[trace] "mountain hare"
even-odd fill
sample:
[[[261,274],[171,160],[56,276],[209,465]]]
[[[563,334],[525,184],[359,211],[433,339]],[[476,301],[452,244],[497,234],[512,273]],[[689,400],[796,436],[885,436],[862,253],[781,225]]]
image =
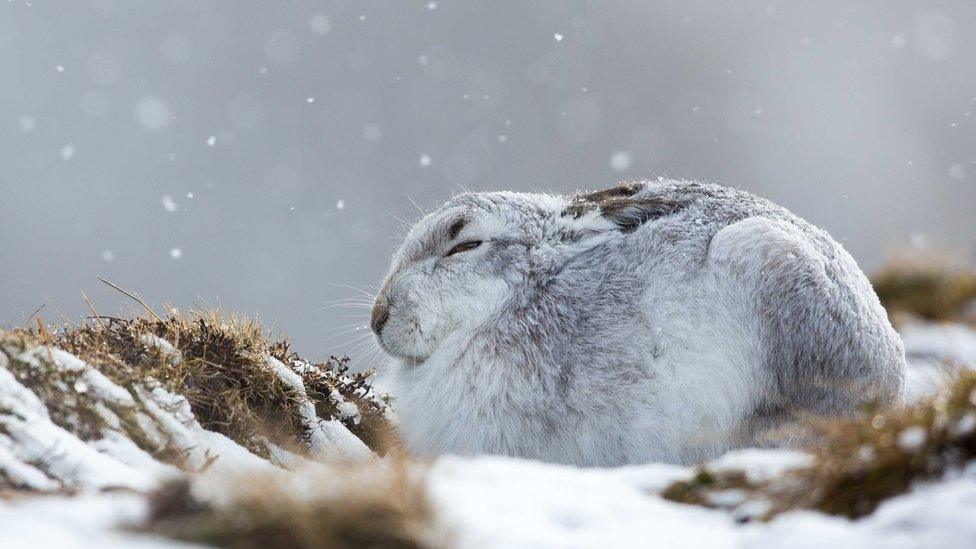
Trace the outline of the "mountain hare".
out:
[[[693,463],[732,448],[756,443],[762,433],[804,414],[843,414],[868,401],[889,405],[901,401],[905,371],[904,349],[868,281],[847,252],[827,234],[778,206],[745,192],[708,184],[663,181],[635,183],[571,197],[509,192],[460,194],[416,224],[393,259],[391,269],[374,301],[370,323],[382,348],[394,358],[395,397],[402,435],[409,450],[418,455],[492,453],[584,466],[607,466],[654,461]]]

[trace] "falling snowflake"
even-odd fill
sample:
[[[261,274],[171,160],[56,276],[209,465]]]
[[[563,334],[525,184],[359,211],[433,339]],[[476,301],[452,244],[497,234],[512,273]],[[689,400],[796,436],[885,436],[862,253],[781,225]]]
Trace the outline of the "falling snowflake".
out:
[[[379,141],[383,134],[382,129],[375,125],[371,124],[363,127],[362,134],[364,139],[369,142],[374,142]]]
[[[966,175],[964,166],[958,163],[951,165],[948,171],[948,174],[950,178],[958,180],[965,179]]]
[[[912,247],[918,249],[924,248],[928,245],[928,240],[927,235],[921,232],[915,232],[910,235],[910,243]]]
[[[60,154],[62,161],[67,161],[73,158],[75,152],[75,148],[73,144],[67,144],[61,149]]]
[[[430,156],[426,154],[422,154],[420,157],[419,162],[420,166],[426,167],[431,165],[432,164],[432,160]]]
[[[172,248],[169,253],[170,257],[174,259],[178,259],[182,257],[182,250],[179,248]]]
[[[344,200],[341,199],[337,201],[336,205],[336,209],[338,210],[342,210],[345,208],[345,204]]]
[[[114,253],[110,250],[107,249],[103,250],[101,254],[101,258],[106,262],[110,262],[114,261],[115,257]]]
[[[556,40],[554,41],[560,42],[562,41],[564,37],[562,34],[558,33],[554,33],[553,38]]]
[[[164,195],[161,200],[164,208],[167,212],[175,212],[178,210],[178,206],[172,198],[168,195]]]
[[[309,20],[309,26],[314,33],[321,35],[327,34],[331,29],[331,23],[327,16],[323,14],[314,14]]]
[[[617,151],[612,154],[609,161],[611,168],[615,171],[621,172],[625,171],[631,167],[633,162],[632,156],[630,152],[621,150],[622,151]]]
[[[216,144],[217,139],[215,135],[211,135],[207,138],[206,142],[207,146],[212,147]]]
[[[437,9],[438,5],[436,1],[431,1],[426,4],[427,9],[429,10],[433,10]]]
[[[169,127],[173,118],[173,113],[167,102],[157,97],[151,96],[145,96],[138,101],[134,107],[135,115],[136,119],[140,126],[149,131],[162,131]]]
[[[33,131],[36,127],[36,121],[34,117],[29,115],[23,115],[18,121],[18,125],[19,129],[25,133],[29,133]]]

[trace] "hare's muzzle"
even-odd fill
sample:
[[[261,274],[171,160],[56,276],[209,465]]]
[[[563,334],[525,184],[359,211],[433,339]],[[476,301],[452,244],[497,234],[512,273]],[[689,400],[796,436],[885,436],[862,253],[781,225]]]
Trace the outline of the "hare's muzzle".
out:
[[[380,293],[374,300],[371,312],[370,323],[372,330],[378,337],[383,327],[389,318],[389,300],[385,293]]]

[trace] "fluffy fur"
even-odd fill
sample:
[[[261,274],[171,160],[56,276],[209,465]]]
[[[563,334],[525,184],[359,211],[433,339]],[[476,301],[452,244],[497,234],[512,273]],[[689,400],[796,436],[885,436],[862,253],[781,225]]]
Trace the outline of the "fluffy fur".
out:
[[[902,398],[905,365],[903,347],[870,285],[849,254],[828,235],[775,204],[741,191],[698,183],[661,181],[630,184],[572,197],[507,192],[460,194],[416,224],[395,256],[374,307],[373,326],[381,346],[393,357],[402,434],[411,452],[419,455],[495,453],[584,466],[607,466],[654,461],[692,463],[731,448],[755,443],[762,433],[802,414],[844,414],[865,402],[896,403]],[[459,243],[470,243],[463,252],[451,253]]]

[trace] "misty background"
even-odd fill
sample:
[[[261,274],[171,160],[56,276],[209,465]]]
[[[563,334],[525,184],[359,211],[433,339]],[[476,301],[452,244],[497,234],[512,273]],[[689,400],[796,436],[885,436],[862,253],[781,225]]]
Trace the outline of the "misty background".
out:
[[[99,275],[137,292],[156,307],[210,305],[254,314],[308,358],[359,350],[349,343],[368,311],[328,304],[369,290],[381,279],[406,221],[438,204],[459,190],[570,190],[603,188],[619,180],[676,176],[714,181],[762,194],[833,233],[870,273],[893,251],[907,247],[949,247],[972,257],[976,234],[976,3],[971,0],[848,2],[728,1],[535,2],[497,1],[263,1],[11,0],[0,7],[0,325],[19,325],[41,304],[45,319],[56,320],[55,306],[73,320],[88,313],[80,292],[85,291],[102,315],[132,310],[129,300],[95,280]]]

